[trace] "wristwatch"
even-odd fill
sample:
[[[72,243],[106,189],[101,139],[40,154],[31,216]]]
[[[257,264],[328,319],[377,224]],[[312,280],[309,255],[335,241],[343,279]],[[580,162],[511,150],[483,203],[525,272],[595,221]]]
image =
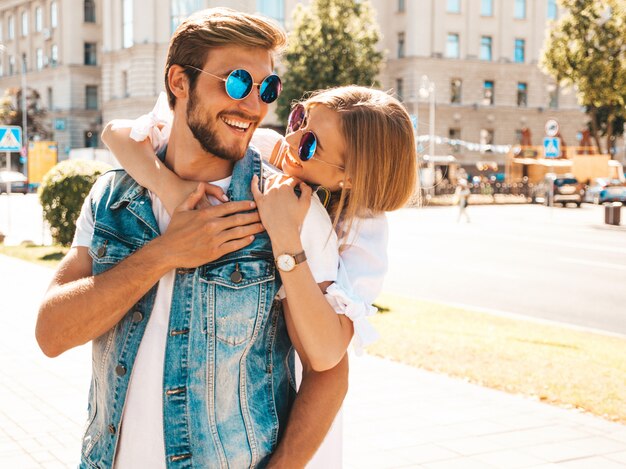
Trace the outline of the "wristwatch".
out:
[[[284,272],[289,272],[293,270],[297,265],[302,263],[307,260],[306,255],[304,251],[296,254],[284,253],[278,256],[275,260],[278,269]]]

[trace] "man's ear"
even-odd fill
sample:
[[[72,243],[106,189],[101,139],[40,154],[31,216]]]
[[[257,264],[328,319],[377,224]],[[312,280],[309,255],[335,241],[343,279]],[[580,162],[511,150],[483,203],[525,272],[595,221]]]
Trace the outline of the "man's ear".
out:
[[[184,67],[177,65],[172,65],[168,72],[168,84],[171,91],[176,98],[183,99],[188,99],[189,85],[188,78],[184,71]]]

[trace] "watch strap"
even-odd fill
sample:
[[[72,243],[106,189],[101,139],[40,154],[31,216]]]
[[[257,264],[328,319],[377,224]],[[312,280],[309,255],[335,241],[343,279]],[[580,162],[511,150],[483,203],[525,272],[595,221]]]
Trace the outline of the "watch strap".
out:
[[[306,261],[307,259],[305,251],[303,251],[299,253],[293,255],[296,265],[297,265]]]

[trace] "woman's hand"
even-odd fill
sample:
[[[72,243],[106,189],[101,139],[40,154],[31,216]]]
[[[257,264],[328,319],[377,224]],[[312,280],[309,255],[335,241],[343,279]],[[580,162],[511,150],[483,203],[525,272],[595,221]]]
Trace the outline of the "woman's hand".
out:
[[[299,236],[301,228],[311,203],[312,189],[306,184],[284,175],[274,175],[266,179],[264,192],[259,191],[259,178],[255,175],[252,180],[251,189],[263,224],[273,243],[284,237]],[[299,197],[294,191],[294,188],[299,185],[301,193]]]
[[[230,201],[220,186],[208,183],[200,183],[177,178],[175,184],[174,191],[178,194],[178,198],[185,201],[189,195],[197,190],[199,185],[202,186],[203,195],[193,209],[201,209],[210,207],[216,205],[214,198],[221,203]]]

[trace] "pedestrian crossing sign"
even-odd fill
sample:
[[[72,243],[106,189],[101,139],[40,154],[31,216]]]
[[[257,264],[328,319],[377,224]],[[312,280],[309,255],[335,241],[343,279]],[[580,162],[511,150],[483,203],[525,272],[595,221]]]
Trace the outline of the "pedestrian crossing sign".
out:
[[[22,131],[21,127],[15,126],[0,126],[0,152],[20,152],[22,145]]]
[[[546,137],[543,142],[545,158],[557,158],[561,156],[560,143],[560,139],[557,137]]]

